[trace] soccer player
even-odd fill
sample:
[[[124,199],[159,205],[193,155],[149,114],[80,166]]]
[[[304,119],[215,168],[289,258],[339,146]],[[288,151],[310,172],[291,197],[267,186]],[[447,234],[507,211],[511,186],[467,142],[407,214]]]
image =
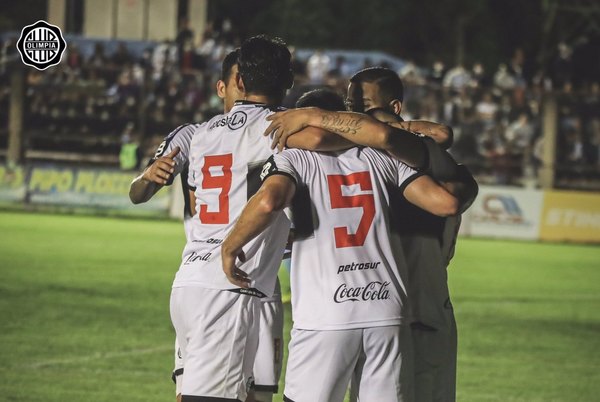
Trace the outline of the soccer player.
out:
[[[185,203],[184,221],[186,240],[191,227],[190,220],[195,211],[193,192],[189,191],[187,174],[188,170],[189,149],[194,125],[182,126],[168,136],[159,147],[153,159],[145,171],[133,181],[130,191],[130,198],[135,203],[146,202],[165,184],[171,184],[175,176],[180,172]],[[260,330],[257,355],[253,368],[254,382],[252,386],[254,390],[253,398],[257,402],[268,402],[272,400],[272,395],[277,392],[282,365],[283,343],[283,307],[279,282],[277,280],[275,292],[272,297],[261,298],[260,313]],[[233,106],[235,100],[242,99],[244,95],[236,84],[238,51],[234,50],[225,57],[222,64],[221,77],[216,86],[218,96],[223,99],[226,114]],[[179,402],[181,399],[181,382],[183,371],[183,361],[177,340],[175,346],[175,366],[172,377],[176,385],[176,394]]]
[[[180,174],[183,193],[184,205],[183,217],[185,235],[188,239],[191,228],[191,219],[195,212],[194,200],[188,186],[188,171],[189,149],[194,130],[197,124],[184,124],[169,134],[159,146],[154,157],[141,175],[135,178],[131,184],[129,194],[131,201],[135,204],[146,202],[152,198],[164,185],[171,185],[175,177]],[[235,79],[237,72],[237,63],[238,51],[234,50],[225,57],[222,63],[221,76],[216,85],[217,95],[223,99],[225,112],[230,110],[235,100],[243,97],[243,93],[239,92]],[[175,366],[172,374],[172,378],[176,385],[176,392],[177,400],[181,401],[181,376],[183,372],[183,363],[181,351],[176,339],[175,344]],[[282,311],[282,306],[274,308]],[[274,325],[279,326],[279,322]]]
[[[460,217],[440,218],[428,214],[400,199],[394,203],[393,212],[396,230],[400,235],[402,247],[405,251],[410,271],[408,289],[414,316],[412,325],[416,348],[416,392],[418,400],[453,401],[455,397],[456,359],[456,327],[448,291],[446,267],[453,253]],[[451,182],[446,185],[452,188],[459,201],[459,212],[466,210],[472,203],[477,193],[477,185],[466,168],[459,165],[433,141],[422,139],[427,149],[425,162],[415,156],[424,154],[418,145],[406,141],[405,137],[375,135],[362,127],[369,123],[367,119],[351,113],[333,113],[307,109],[288,111],[272,116],[273,123],[266,131],[278,130],[276,134],[282,142],[292,133],[308,126],[321,127],[335,132],[362,145],[373,146],[384,150],[412,166],[428,172],[437,180]],[[392,70],[381,68],[370,68],[357,73],[351,80],[348,92],[348,105],[356,112],[367,112],[395,127],[424,132],[436,141],[446,146],[451,138],[451,130],[435,123],[421,122],[402,122],[396,113],[400,113],[403,99],[403,87],[400,79]],[[441,353],[432,352],[439,349],[442,345],[447,345]]]
[[[357,112],[365,112],[380,109],[387,110],[398,117],[401,113],[404,95],[404,86],[398,75],[390,69],[382,67],[371,67],[359,71],[350,78],[347,92],[346,103],[347,110]],[[427,121],[416,121],[398,122],[395,118],[386,121],[394,126],[432,138],[445,149],[449,148],[453,141],[453,132],[449,126]]]
[[[247,205],[234,228],[225,239],[222,249],[223,268],[232,282],[242,286],[253,276],[235,265],[236,258],[243,257],[245,246],[270,225],[283,208],[290,205],[294,193],[306,189],[310,197],[309,202],[294,204],[294,220],[312,224],[311,231],[295,239],[292,249],[291,285],[294,323],[286,373],[285,401],[342,401],[351,376],[355,374],[361,401],[390,401],[411,400],[411,384],[410,329],[403,324],[408,317],[404,308],[406,301],[405,285],[406,267],[390,241],[390,231],[388,186],[397,186],[409,201],[438,215],[445,216],[455,213],[458,202],[449,192],[429,178],[377,150],[354,147],[345,151],[322,153],[288,149],[270,159],[263,168],[263,186]],[[349,121],[345,128],[355,127]]]
[[[183,253],[182,263],[174,281],[171,297],[171,316],[181,348],[184,362],[182,389],[183,401],[210,400],[241,401],[246,398],[256,347],[258,298],[272,295],[275,288],[276,276],[289,229],[289,220],[281,214],[270,232],[265,232],[248,247],[244,267],[254,275],[250,288],[235,287],[228,282],[221,268],[220,245],[226,233],[230,230],[248,199],[260,185],[260,173],[265,160],[273,153],[270,147],[271,139],[263,137],[262,133],[268,124],[266,117],[273,113],[269,106],[280,104],[286,89],[292,86],[293,77],[290,67],[290,53],[282,41],[260,36],[247,39],[240,48],[236,85],[244,92],[244,99],[235,103],[229,113],[217,116],[195,129],[190,149],[190,167],[189,184],[195,190],[196,214],[192,219],[192,229]],[[307,131],[288,145],[312,149],[334,145],[340,142],[337,136]]]
[[[411,325],[415,350],[415,395],[418,402],[455,402],[456,381],[457,330],[447,282],[447,267],[453,255],[461,219],[460,215],[444,218],[437,217],[413,206],[404,200],[400,200],[392,207],[398,220],[396,225],[409,269],[409,292],[413,318]],[[432,137],[442,138],[444,130],[436,132],[436,127],[424,122],[402,122],[399,116],[402,110],[403,88],[401,80],[393,71],[382,68],[372,68],[360,71],[351,78],[348,90],[348,102],[354,111],[378,111],[380,118],[410,130],[419,131],[429,131]],[[444,154],[434,151],[429,153],[430,161],[429,173],[435,179],[445,181],[452,180],[463,187],[463,211],[472,203],[477,194],[478,186],[470,173],[462,164],[455,170],[445,168]],[[439,142],[446,148],[451,145],[451,140]]]

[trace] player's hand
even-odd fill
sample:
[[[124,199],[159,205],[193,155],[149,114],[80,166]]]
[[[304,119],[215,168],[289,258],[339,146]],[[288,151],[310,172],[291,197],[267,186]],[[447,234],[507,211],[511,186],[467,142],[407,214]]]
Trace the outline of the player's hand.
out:
[[[243,288],[249,288],[251,281],[247,273],[243,271],[236,266],[236,259],[239,259],[242,263],[246,261],[245,254],[241,250],[238,252],[228,250],[225,243],[224,243],[221,249],[221,253],[223,270],[229,281],[236,286]]]
[[[300,131],[308,126],[308,112],[309,108],[302,108],[298,109],[288,110],[276,113],[265,118],[271,123],[264,133],[265,136],[273,135],[273,140],[271,146],[273,150],[276,146],[280,152],[285,148],[288,137]]]
[[[142,178],[148,181],[153,182],[160,185],[165,185],[171,177],[174,171],[175,164],[174,158],[178,155],[180,151],[180,147],[175,147],[170,153],[159,158],[152,163],[143,173]]]

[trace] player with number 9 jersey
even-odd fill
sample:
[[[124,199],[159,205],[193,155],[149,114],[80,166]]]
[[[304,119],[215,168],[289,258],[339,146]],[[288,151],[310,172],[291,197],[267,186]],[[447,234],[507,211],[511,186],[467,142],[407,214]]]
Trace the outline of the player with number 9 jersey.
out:
[[[271,138],[261,135],[269,123],[265,118],[274,112],[263,104],[239,101],[235,104],[229,113],[217,116],[197,128],[191,144],[188,183],[195,191],[197,212],[191,222],[190,236],[183,253],[181,265],[172,287],[189,286],[199,286],[211,289],[234,289],[222,271],[219,249],[223,239],[231,229],[248,200],[260,187],[260,174],[265,161],[272,155]],[[253,278],[252,288],[261,294],[272,296],[275,286],[276,276],[289,230],[289,220],[281,213],[278,222],[247,246],[244,268]]]

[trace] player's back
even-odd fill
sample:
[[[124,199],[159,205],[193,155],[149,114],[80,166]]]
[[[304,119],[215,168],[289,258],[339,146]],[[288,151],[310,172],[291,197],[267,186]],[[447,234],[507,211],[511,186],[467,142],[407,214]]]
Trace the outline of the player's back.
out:
[[[401,324],[406,296],[404,281],[406,267],[401,264],[402,256],[395,255],[390,239],[388,186],[400,186],[415,175],[415,171],[378,151],[367,148],[353,148],[340,153],[319,153],[297,150],[287,150],[273,158],[272,172],[292,174],[296,181],[296,198],[293,206],[296,237],[293,247],[291,279],[294,326],[301,329],[311,330],[344,329]]]
[[[226,235],[232,228],[248,200],[260,188],[260,175],[263,164],[272,154],[270,147],[271,139],[262,135],[269,123],[265,118],[273,111],[261,104],[237,102],[229,113],[215,117],[197,129],[192,141],[189,162],[189,184],[195,190],[196,202],[196,214],[192,219],[192,229],[182,257],[182,262],[173,286],[200,286],[215,289],[230,289],[235,288],[227,280],[222,270],[220,255],[220,245]],[[284,249],[289,223],[282,213],[277,223],[247,245],[245,251],[247,260],[243,268],[254,280],[252,286],[269,296],[273,292],[277,270]]]

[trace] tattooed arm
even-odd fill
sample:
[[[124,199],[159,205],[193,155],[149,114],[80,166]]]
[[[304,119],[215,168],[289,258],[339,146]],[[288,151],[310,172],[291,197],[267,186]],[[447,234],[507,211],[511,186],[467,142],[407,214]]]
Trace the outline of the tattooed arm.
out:
[[[420,120],[416,120],[412,121],[408,121],[389,123],[393,126],[410,132],[416,133],[430,137],[444,149],[449,149],[453,142],[453,131],[449,126],[432,122]]]
[[[318,108],[302,108],[277,113],[266,118],[272,122],[265,132],[265,135],[274,134],[273,147],[277,146],[281,148],[289,143],[293,134],[299,132],[308,127],[312,127],[327,131],[332,132],[357,145],[371,147],[387,151],[391,155],[410,166],[418,169],[424,167],[427,161],[427,151],[422,139],[407,131],[382,123],[371,117],[363,114],[352,112],[335,112],[325,111]]]

